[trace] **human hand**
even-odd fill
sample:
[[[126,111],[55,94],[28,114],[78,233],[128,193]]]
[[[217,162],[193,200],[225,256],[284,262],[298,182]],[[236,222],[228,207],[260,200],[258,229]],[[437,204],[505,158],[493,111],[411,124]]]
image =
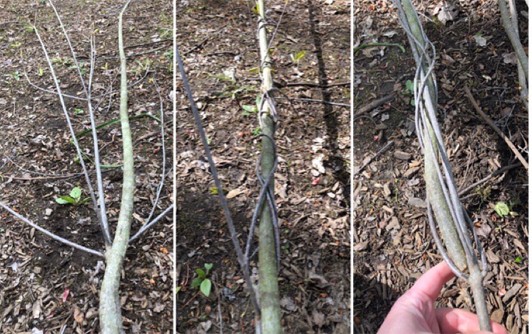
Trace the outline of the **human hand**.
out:
[[[470,312],[460,309],[442,308],[435,309],[435,302],[445,283],[454,277],[454,274],[446,263],[442,262],[422,275],[408,291],[396,301],[379,330],[377,334],[400,334],[437,333],[487,334],[491,332],[479,331],[479,325],[477,316]],[[498,334],[508,334],[502,325],[491,322],[493,333]]]

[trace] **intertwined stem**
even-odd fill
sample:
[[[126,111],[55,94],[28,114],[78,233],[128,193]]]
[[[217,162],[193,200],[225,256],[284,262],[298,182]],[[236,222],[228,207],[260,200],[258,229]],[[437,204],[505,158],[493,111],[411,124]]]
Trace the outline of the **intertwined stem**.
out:
[[[264,203],[261,209],[259,232],[259,285],[261,316],[261,326],[262,334],[275,334],[282,333],[281,322],[281,316],[279,300],[278,273],[278,267],[276,250],[278,240],[276,240],[272,212],[268,204]],[[275,162],[275,147],[274,138],[276,123],[276,111],[272,109],[271,98],[267,103],[263,103],[259,112],[259,120],[263,136],[262,141],[261,161],[260,162],[262,178],[266,180],[272,172]],[[273,89],[273,81],[271,73],[271,64],[267,39],[265,9],[263,0],[257,0],[258,16],[258,34],[260,49],[262,76],[262,91],[265,96]],[[273,178],[264,186],[274,190],[274,182]]]

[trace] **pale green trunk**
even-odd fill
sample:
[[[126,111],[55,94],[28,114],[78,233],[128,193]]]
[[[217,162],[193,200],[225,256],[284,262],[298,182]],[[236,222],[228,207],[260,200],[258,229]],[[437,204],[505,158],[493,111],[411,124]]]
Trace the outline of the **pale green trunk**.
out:
[[[101,333],[106,334],[114,334],[123,333],[119,289],[122,266],[126,251],[130,234],[131,222],[133,210],[133,199],[135,187],[134,162],[133,159],[133,145],[128,116],[127,76],[126,69],[126,58],[123,45],[122,26],[122,16],[130,1],[128,1],[119,16],[119,20],[118,33],[121,77],[120,100],[120,116],[123,145],[123,179],[121,205],[115,235],[112,246],[106,250],[106,268],[100,292],[100,299],[99,316]]]
[[[273,222],[268,205],[265,203],[261,209],[259,232],[259,287],[261,315],[261,334],[277,334],[282,333],[281,322],[281,314],[279,300],[278,273],[275,245],[275,240]],[[264,93],[272,90],[273,82],[271,74],[269,51],[267,41],[266,23],[264,4],[263,0],[257,0],[257,6],[259,17],[259,38],[262,72],[262,89]],[[262,178],[266,179],[270,173],[273,167],[275,159],[275,155],[274,144],[268,138],[263,137],[262,143],[261,162],[260,160]],[[261,120],[261,129],[263,134],[273,139],[275,134],[275,123],[272,117],[268,103],[264,103],[263,109],[259,111],[259,116]],[[274,189],[274,183],[273,178],[270,184],[271,189]]]

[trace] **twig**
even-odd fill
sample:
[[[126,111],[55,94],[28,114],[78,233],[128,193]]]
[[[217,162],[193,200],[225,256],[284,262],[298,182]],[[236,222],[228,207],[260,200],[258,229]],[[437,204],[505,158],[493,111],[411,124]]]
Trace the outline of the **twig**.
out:
[[[79,159],[80,164],[81,164],[91,199],[97,216],[99,217],[98,207],[97,202],[91,180],[85,163],[83,158],[83,154],[80,147],[73,128],[62,93],[60,85],[58,80],[52,63],[50,59],[45,45],[36,27],[33,27],[42,49],[46,59],[48,65],[51,72],[52,77],[57,90],[59,99],[72,139],[74,145]]]
[[[398,43],[376,42],[378,43],[371,43],[363,44],[353,49],[353,55],[356,56],[359,51],[365,48],[377,47],[386,46],[393,46],[398,47],[404,54],[405,52],[405,47]]]
[[[365,114],[370,111],[394,99],[394,94],[389,94],[391,95],[388,95],[373,101],[363,106],[356,111],[355,110],[354,117]]]
[[[380,149],[376,154],[367,161],[357,170],[352,174],[357,175],[368,165],[376,158],[382,154],[391,147],[394,143],[394,141],[388,141],[385,145],[385,146]]]
[[[509,38],[513,48],[517,56],[519,65],[520,65],[525,75],[525,78],[528,78],[528,58],[520,41],[516,30],[514,30],[512,24],[506,0],[498,0],[498,4],[501,14],[501,18],[503,26]]]
[[[209,35],[199,43],[195,46],[188,50],[183,52],[183,56],[185,56],[189,54],[203,46],[208,40],[212,38],[217,34],[223,30],[228,24],[227,24],[223,26],[215,31],[216,32],[209,33]]]
[[[514,168],[520,166],[520,165],[521,164],[518,163],[503,167],[493,172],[489,175],[482,179],[459,191],[457,195],[462,196],[469,192],[470,190],[475,188],[485,183],[494,177]]]
[[[28,83],[29,84],[35,88],[44,92],[53,94],[55,95],[57,95],[60,94],[55,91],[44,88],[37,85],[32,82],[31,81],[28,76],[26,71],[24,69],[24,75]],[[68,98],[78,100],[87,101],[87,99],[85,98],[75,96],[66,94],[62,94],[62,96]]]
[[[284,83],[274,82],[280,87],[289,87],[300,86],[309,87],[326,88],[338,86],[350,86],[351,82],[347,81],[349,82],[329,83],[325,84],[317,83],[296,82],[290,83]]]
[[[162,160],[162,164],[161,179],[156,192],[156,197],[153,203],[153,205],[149,215],[146,221],[149,222],[153,215],[158,204],[159,198],[164,185],[165,176],[166,160],[165,134],[164,121],[164,105],[162,97],[160,92],[160,88],[156,81],[154,77],[154,84],[156,87],[160,103],[160,107],[161,141]]]
[[[299,98],[295,100],[297,100],[305,102],[314,103],[319,103],[337,106],[348,107],[352,106],[350,104],[342,103],[338,103],[322,100],[316,99],[300,98]]]
[[[21,215],[8,206],[1,202],[0,203],[0,207],[1,207],[10,213],[15,217],[20,220],[48,236],[56,240],[74,248],[84,251],[97,256],[104,257],[104,254],[98,251],[91,249],[68,240],[57,235],[43,228],[31,221],[27,218]]]
[[[110,245],[112,242],[109,228],[105,203],[105,197],[103,189],[103,183],[100,165],[100,153],[93,108],[91,98],[91,90],[94,71],[96,54],[95,39],[94,34],[91,34],[90,41],[90,60],[89,81],[87,86],[81,72],[81,68],[78,61],[69,36],[63,24],[60,16],[53,2],[50,0],[49,2],[54,11],[56,17],[59,23],[70,50],[83,90],[86,95],[93,140],[93,147],[94,161],[96,173],[96,183],[98,195],[99,213],[96,205],[95,207],[99,219],[104,240],[106,245]],[[80,161],[83,159],[80,156]]]
[[[250,294],[250,298],[255,309],[258,315],[260,313],[260,309],[257,298],[249,273],[247,270],[246,262],[238,239],[236,230],[223,190],[211,152],[207,139],[206,134],[201,122],[201,118],[197,109],[189,83],[185,71],[184,65],[177,46],[175,48],[175,56],[183,84],[192,110],[195,123],[211,169],[211,173],[215,184],[218,189],[218,194],[227,223],[233,245],[237,254],[237,258],[243,274],[248,290]]]
[[[159,221],[170,212],[174,209],[174,204],[173,204],[169,206],[169,207],[156,217],[150,222],[141,227],[137,233],[133,236],[130,238],[128,242],[130,243],[137,239],[143,234],[150,228]]]
[[[149,46],[162,43],[170,42],[174,39],[164,39],[162,40],[151,42],[140,44],[135,45],[127,46],[124,47],[125,50],[129,49],[138,48],[142,47]]]
[[[528,170],[528,162],[524,158],[519,151],[515,146],[510,140],[495,124],[490,118],[490,117],[483,112],[472,95],[469,87],[465,86],[464,89],[466,95],[477,112],[488,125],[501,137],[516,156],[523,166]]]
[[[40,180],[61,179],[66,179],[71,178],[78,177],[83,175],[83,173],[74,173],[76,174],[64,175],[59,175],[55,176],[53,175],[37,177],[20,177],[9,175],[4,175],[6,178],[15,180],[28,181]]]

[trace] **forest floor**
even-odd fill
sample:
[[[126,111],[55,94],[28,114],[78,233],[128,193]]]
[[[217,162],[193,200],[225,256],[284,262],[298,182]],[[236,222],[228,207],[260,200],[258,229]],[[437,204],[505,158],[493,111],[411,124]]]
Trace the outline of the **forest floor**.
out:
[[[350,248],[349,225],[350,118],[349,97],[350,6],[348,1],[328,1],[308,0],[288,3],[272,45],[275,86],[282,92],[276,97],[279,119],[276,135],[279,163],[275,178],[275,191],[279,214],[281,234],[281,265],[279,277],[283,325],[286,333],[348,333],[350,326]],[[211,146],[224,189],[230,194],[229,203],[242,244],[245,238],[259,191],[255,168],[260,149],[260,137],[256,137],[258,124],[256,113],[245,112],[244,106],[253,105],[260,90],[258,44],[256,37],[257,20],[248,1],[192,1],[178,5],[177,40]],[[178,333],[195,333],[218,332],[221,325],[226,333],[254,333],[253,311],[217,197],[211,189],[214,185],[181,82],[178,78],[177,97],[177,231]],[[196,270],[209,263],[214,265],[209,277],[214,283],[213,292],[208,298],[191,286]],[[270,36],[283,12],[285,1],[270,1],[268,15],[271,25]],[[297,65],[290,56],[305,52]],[[257,270],[257,257],[252,259],[252,270]],[[331,105],[327,102],[348,104],[346,106]]]
[[[83,91],[67,45],[52,9],[45,1],[2,1],[3,14],[0,23],[0,189],[2,201],[41,226],[72,241],[102,251],[103,241],[91,203],[73,206],[56,204],[55,198],[68,194],[76,185],[83,189],[83,198],[88,196],[87,189],[58,97],[33,87],[26,79],[25,72],[33,84],[51,91],[55,89],[44,55],[32,25],[36,26],[48,49],[64,94],[83,98]],[[103,259],[71,248],[53,240],[21,222],[2,210],[0,216],[0,333],[98,333],[98,292],[104,269]],[[124,17],[124,41],[128,59],[129,105],[130,115],[142,115],[131,121],[135,151],[136,186],[134,219],[131,231],[136,232],[149,214],[162,173],[161,125],[153,117],[160,118],[160,102],[162,98],[165,120],[166,183],[155,211],[156,216],[171,204],[171,141],[172,119],[170,93],[172,89],[172,4],[166,0],[147,3],[132,3]],[[121,283],[121,298],[125,329],[129,333],[170,333],[172,329],[172,225],[170,215],[128,248]],[[120,75],[117,42],[118,15],[123,4],[110,1],[69,0],[56,3],[86,79],[89,73],[90,33],[95,32],[97,52],[94,72],[93,89],[96,123],[100,124],[118,117]],[[99,130],[102,164],[106,165],[103,179],[110,226],[114,230],[120,205],[122,152],[119,125],[115,124]],[[64,98],[76,133],[90,127],[86,101]],[[80,142],[87,161],[91,178],[95,180],[91,136],[83,136]],[[156,83],[161,87],[158,95]]]
[[[439,88],[439,119],[456,182],[461,194],[462,201],[470,215],[486,252],[489,268],[485,278],[488,306],[492,319],[504,325],[510,333],[527,333],[528,321],[528,185],[527,172],[504,142],[478,115],[463,90],[468,85],[483,111],[489,115],[525,156],[528,149],[528,114],[519,97],[517,70],[512,47],[502,26],[496,2],[462,1],[456,3],[450,20],[444,24],[437,19],[438,7],[416,2],[427,36],[435,44],[437,55],[435,73]],[[354,147],[355,151],[354,224],[354,319],[355,333],[375,333],[396,299],[409,288],[420,275],[442,260],[433,241],[427,224],[423,172],[423,160],[414,128],[414,111],[410,103],[412,96],[407,87],[407,80],[413,80],[415,66],[406,36],[397,19],[397,13],[390,2],[359,0],[355,10],[355,47],[372,42],[399,42],[407,51],[403,53],[398,47],[378,47],[361,49],[354,57],[354,108],[355,112]],[[438,305],[474,310],[471,295],[464,281],[453,279],[438,300]],[[525,46],[528,39],[526,5],[524,1],[518,1],[521,40]],[[369,111],[359,112],[368,103],[389,95],[393,100]],[[514,214],[502,217],[495,213],[494,206],[500,202],[507,204]],[[488,181],[468,189],[474,183],[491,175]],[[493,173],[507,166],[512,166],[501,173]]]

